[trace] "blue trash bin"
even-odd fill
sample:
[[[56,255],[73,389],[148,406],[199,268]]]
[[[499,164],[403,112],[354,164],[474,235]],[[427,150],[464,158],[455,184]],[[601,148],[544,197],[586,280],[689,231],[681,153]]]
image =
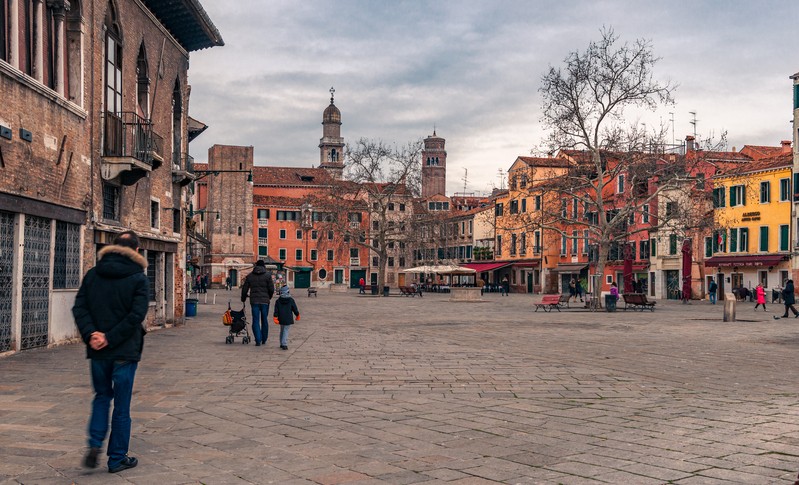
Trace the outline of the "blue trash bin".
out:
[[[186,300],[186,316],[189,317],[194,317],[197,315],[197,311],[198,299],[195,299],[191,298]]]

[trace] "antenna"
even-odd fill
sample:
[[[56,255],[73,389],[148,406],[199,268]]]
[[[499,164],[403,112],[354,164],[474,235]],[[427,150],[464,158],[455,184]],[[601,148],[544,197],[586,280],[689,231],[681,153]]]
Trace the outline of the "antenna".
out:
[[[500,167],[498,170],[498,175],[497,175],[500,180],[500,190],[504,190],[504,176],[503,171]]]
[[[463,193],[466,194],[467,190],[467,185],[468,169],[466,168],[464,168],[464,175],[462,178],[464,184],[463,187]]]
[[[671,123],[672,135],[672,146],[676,145],[675,144],[675,123],[674,112],[669,112],[670,116],[671,114],[671,120],[670,118]]]
[[[692,116],[690,123],[693,127],[693,135],[696,140],[697,133],[696,128],[697,123],[696,114],[698,114],[694,111],[689,112]]]

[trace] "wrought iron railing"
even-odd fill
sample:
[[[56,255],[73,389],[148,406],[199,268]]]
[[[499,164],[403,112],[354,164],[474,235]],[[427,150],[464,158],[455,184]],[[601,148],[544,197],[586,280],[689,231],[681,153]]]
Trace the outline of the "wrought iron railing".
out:
[[[194,160],[192,156],[187,153],[173,153],[172,156],[173,170],[178,170],[187,172],[193,174],[194,172]]]
[[[104,134],[103,155],[107,157],[130,157],[152,166],[155,153],[160,156],[160,151],[163,146],[163,139],[152,131],[152,122],[132,112],[112,113],[107,111],[104,115]]]

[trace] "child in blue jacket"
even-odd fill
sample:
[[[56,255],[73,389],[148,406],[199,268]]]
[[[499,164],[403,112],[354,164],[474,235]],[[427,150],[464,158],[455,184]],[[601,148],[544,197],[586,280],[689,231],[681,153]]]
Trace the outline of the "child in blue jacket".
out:
[[[294,324],[294,316],[296,316],[296,320],[300,321],[300,315],[295,300],[291,297],[288,285],[283,285],[279,291],[279,297],[275,303],[273,316],[275,324],[279,324],[281,328],[280,333],[280,346],[282,350],[288,350],[287,342],[290,326]]]

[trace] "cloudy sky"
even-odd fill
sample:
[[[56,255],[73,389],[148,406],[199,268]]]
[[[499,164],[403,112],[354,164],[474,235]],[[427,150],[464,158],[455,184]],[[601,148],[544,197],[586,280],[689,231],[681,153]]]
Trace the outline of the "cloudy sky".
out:
[[[799,3],[795,0],[642,1],[440,0],[436,1],[262,0],[200,0],[224,38],[226,46],[192,53],[188,80],[192,86],[190,114],[211,127],[190,145],[193,157],[204,162],[212,144],[254,145],[256,165],[318,166],[322,111],[328,106],[331,86],[336,87],[335,101],[342,113],[342,135],[348,143],[362,137],[401,144],[431,135],[434,125],[438,135],[447,139],[449,193],[462,192],[467,171],[467,192],[485,193],[499,184],[498,170],[506,170],[518,155],[529,155],[545,136],[541,115],[540,79],[549,66],[558,66],[569,52],[584,49],[590,40],[598,40],[601,26],[612,26],[623,40],[650,39],[660,60],[655,69],[655,77],[678,83],[675,105],[662,108],[648,121],[669,123],[673,112],[675,137],[678,141],[694,131],[689,112],[696,112],[698,136],[707,137],[728,131],[729,149],[747,144],[778,145],[782,139],[791,139],[792,87],[788,76],[799,71]]]

